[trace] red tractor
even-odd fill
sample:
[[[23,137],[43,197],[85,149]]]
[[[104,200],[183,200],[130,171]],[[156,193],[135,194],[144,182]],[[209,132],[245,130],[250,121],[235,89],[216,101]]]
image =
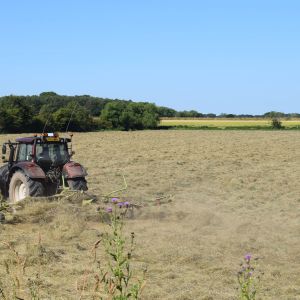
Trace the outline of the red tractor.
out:
[[[50,196],[58,193],[62,186],[67,186],[72,190],[87,190],[87,183],[85,179],[87,173],[83,166],[78,163],[71,161],[71,158],[74,153],[72,150],[72,135],[68,138],[61,138],[57,133],[44,133],[40,135],[35,135],[31,137],[17,138],[15,142],[7,142],[2,145],[2,159],[6,164],[0,168],[0,187],[2,196],[9,198],[9,202],[13,204],[29,196],[33,197]]]

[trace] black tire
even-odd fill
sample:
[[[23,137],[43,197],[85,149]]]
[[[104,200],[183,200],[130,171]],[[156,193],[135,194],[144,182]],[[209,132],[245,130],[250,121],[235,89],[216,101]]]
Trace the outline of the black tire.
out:
[[[25,175],[22,171],[18,171],[13,174],[13,175],[10,181],[9,188],[9,202],[13,204],[23,200],[25,198],[30,196],[31,197],[41,197],[45,195],[45,190],[43,185],[42,182],[38,181],[39,180],[34,180]]]
[[[79,190],[86,191],[88,190],[87,183],[85,179],[86,178],[72,178],[74,179],[69,179],[67,180],[69,188],[72,190],[76,190],[81,191]]]
[[[5,166],[0,167],[0,191],[3,197],[8,197],[7,180],[8,182],[9,169],[8,164],[4,165]]]

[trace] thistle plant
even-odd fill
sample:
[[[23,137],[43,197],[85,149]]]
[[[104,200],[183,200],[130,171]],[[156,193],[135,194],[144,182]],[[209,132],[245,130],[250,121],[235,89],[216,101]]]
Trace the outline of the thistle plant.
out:
[[[260,274],[256,271],[254,266],[252,262],[252,258],[251,254],[246,254],[244,257],[244,261],[245,262],[241,263],[241,268],[237,275],[239,286],[239,299],[242,300],[254,300],[256,299],[257,291],[257,287],[260,280]]]
[[[109,223],[108,221],[109,230],[103,237],[103,242],[106,259],[103,266],[100,261],[99,263],[101,279],[99,277],[97,287],[104,286],[104,291],[105,297],[103,296],[99,299],[124,300],[139,299],[143,288],[145,284],[145,275],[146,271],[145,269],[140,279],[135,277],[131,264],[135,243],[135,236],[134,232],[131,232],[130,241],[128,242],[123,233],[124,223],[124,219],[128,210],[131,206],[129,202],[123,202],[116,198],[111,198],[112,206],[106,208],[106,213],[109,217]]]

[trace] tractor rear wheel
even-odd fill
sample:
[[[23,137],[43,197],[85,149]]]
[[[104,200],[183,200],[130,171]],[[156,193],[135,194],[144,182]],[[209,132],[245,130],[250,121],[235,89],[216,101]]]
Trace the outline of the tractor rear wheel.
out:
[[[13,175],[10,182],[9,189],[9,201],[12,205],[22,200],[27,197],[37,197],[44,196],[44,187],[42,183],[42,182],[35,180],[32,179],[27,176],[22,172],[20,171],[16,171]]]
[[[85,179],[86,178],[75,178],[71,179],[68,179],[67,181],[70,189],[72,190],[76,190],[81,191],[79,190],[86,191],[88,190],[87,183]]]

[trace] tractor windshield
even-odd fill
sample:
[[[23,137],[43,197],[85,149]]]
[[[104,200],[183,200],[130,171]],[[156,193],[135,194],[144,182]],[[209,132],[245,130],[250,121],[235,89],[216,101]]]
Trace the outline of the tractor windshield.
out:
[[[36,146],[36,158],[38,163],[43,163],[49,165],[60,165],[65,163],[69,160],[69,156],[67,148],[65,144],[61,143],[37,143]]]

